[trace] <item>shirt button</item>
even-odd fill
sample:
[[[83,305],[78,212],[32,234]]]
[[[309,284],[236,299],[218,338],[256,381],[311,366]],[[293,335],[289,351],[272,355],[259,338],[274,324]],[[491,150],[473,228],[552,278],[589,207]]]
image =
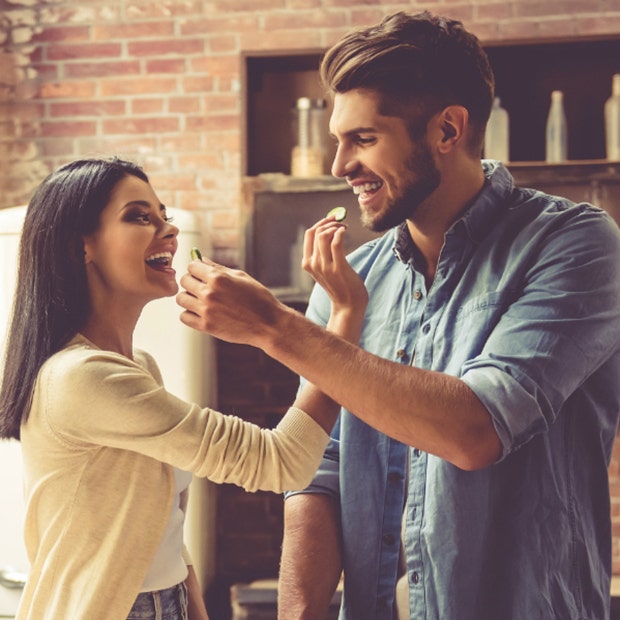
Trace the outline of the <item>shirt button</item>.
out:
[[[393,545],[395,541],[395,537],[391,534],[386,534],[383,536],[383,540],[386,544],[390,545]]]
[[[411,581],[414,585],[419,583],[419,575],[417,571],[414,571],[411,575]]]
[[[397,357],[400,359],[404,358],[406,354],[406,351],[403,349],[398,349],[396,353]]]
[[[430,323],[429,325],[428,323],[424,325],[422,329],[423,333],[426,334],[430,331]]]
[[[419,301],[423,296],[422,292],[420,290],[416,290],[414,293],[414,299],[417,301]]]
[[[419,449],[415,448],[413,451],[413,454],[416,458],[420,456],[421,453]]]

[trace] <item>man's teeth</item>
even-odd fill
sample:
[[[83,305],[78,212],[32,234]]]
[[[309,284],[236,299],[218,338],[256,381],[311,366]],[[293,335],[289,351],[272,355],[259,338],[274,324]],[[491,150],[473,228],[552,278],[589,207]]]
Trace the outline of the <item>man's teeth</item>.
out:
[[[354,194],[360,194],[366,192],[372,191],[380,188],[382,184],[381,182],[375,182],[371,183],[368,183],[361,185],[354,186],[353,189]]]
[[[160,252],[162,253],[157,253],[150,256],[146,258],[146,263],[168,264],[172,259],[172,252]]]

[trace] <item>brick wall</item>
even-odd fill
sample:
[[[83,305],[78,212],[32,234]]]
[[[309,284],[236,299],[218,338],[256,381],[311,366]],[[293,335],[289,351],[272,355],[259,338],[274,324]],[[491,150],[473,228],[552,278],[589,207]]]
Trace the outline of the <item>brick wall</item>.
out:
[[[85,0],[78,3],[67,0],[0,0],[0,157],[0,207],[23,202],[48,170],[77,156],[116,153],[143,162],[165,203],[201,212],[211,233],[216,257],[229,265],[239,262],[240,238],[240,183],[242,112],[240,99],[241,51],[324,48],[353,26],[376,21],[383,14],[398,9],[428,9],[461,19],[485,41],[616,34],[620,29],[620,2],[616,0],[512,0],[428,0],[405,2],[343,0]]]
[[[324,48],[354,26],[373,22],[396,9],[429,10],[461,19],[486,42],[614,35],[620,32],[620,0],[425,0],[405,2],[378,0],[84,0],[0,0],[0,208],[24,202],[41,179],[57,165],[80,156],[118,154],[143,163],[164,203],[199,212],[210,232],[215,258],[227,264],[239,264],[241,253],[241,154],[242,148],[241,53],[247,51]],[[281,521],[280,499],[263,494],[248,497],[233,489],[223,488],[220,494],[220,551],[217,568],[226,578],[259,576],[276,572]],[[275,423],[294,393],[295,380],[287,371],[245,347],[220,346],[220,407],[269,426]],[[614,572],[620,574],[620,449],[610,469],[614,520]]]

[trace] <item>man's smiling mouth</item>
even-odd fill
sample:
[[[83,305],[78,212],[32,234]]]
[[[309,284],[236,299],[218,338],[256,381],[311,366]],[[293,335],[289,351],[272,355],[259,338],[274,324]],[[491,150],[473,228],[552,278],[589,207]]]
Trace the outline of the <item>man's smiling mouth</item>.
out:
[[[358,195],[363,193],[367,193],[378,190],[382,186],[382,182],[371,182],[373,183],[368,183],[357,185],[352,187],[354,194]]]

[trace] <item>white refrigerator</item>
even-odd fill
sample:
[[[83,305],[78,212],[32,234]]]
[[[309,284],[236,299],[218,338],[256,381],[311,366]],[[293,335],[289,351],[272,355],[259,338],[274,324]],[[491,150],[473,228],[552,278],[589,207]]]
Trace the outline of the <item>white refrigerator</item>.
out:
[[[152,302],[146,306],[136,330],[134,345],[150,352],[159,363],[167,390],[185,399],[206,406],[216,407],[216,390],[217,382],[215,348],[212,339],[185,326],[179,320],[180,309],[172,297]],[[22,537],[22,525],[24,510],[21,473],[21,456],[18,441],[0,441],[0,618],[13,618],[21,595],[20,582],[27,577],[28,565]],[[213,578],[215,569],[215,486],[203,479],[194,479],[191,486],[186,528],[186,542],[195,563],[195,568],[204,592]],[[13,293],[16,282],[19,238],[26,207],[0,208],[0,369],[4,355],[7,325],[10,317]],[[183,274],[190,259],[190,249],[194,246],[200,247],[205,257],[209,255],[208,237],[201,228],[199,220],[192,212],[178,209],[167,209],[180,230],[178,251],[173,263],[179,277]]]

